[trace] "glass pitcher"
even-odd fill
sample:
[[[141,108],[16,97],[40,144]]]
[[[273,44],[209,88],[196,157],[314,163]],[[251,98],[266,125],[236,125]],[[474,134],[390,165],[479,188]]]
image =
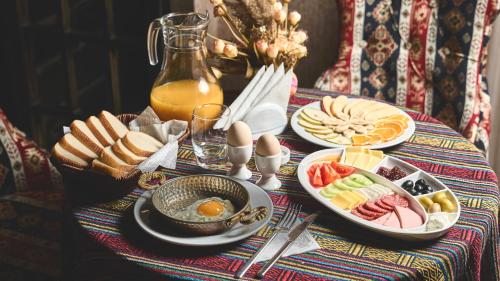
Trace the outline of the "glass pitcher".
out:
[[[223,92],[206,59],[206,49],[204,45],[209,19],[208,13],[204,15],[199,13],[171,13],[154,20],[149,26],[147,43],[150,65],[156,65],[158,61],[157,48],[158,34],[162,31],[164,42],[164,48],[163,61],[160,72],[154,82],[150,96],[150,104],[161,120],[166,121],[173,119],[191,121],[194,107],[204,104],[223,104]]]

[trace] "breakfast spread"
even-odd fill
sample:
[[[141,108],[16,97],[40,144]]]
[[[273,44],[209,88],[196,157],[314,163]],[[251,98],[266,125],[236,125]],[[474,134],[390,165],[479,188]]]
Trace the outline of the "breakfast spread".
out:
[[[129,131],[127,128],[117,117],[106,111],[102,111],[98,116],[91,116],[86,121],[76,120],[70,124],[71,132],[64,135],[54,146],[52,150],[52,155],[62,163],[80,169],[91,169],[98,172],[110,175],[115,178],[121,178],[133,170],[139,164],[161,148],[163,144],[154,138],[142,132]]]
[[[325,141],[341,145],[363,146],[382,143],[396,139],[403,134],[408,127],[409,118],[396,108],[388,104],[376,101],[360,99],[350,99],[342,95],[335,98],[328,96],[323,97],[320,108],[306,107],[300,111],[298,123],[307,132],[315,137]]]
[[[298,175],[301,183],[307,191],[323,204],[339,214],[361,225],[365,225],[376,231],[390,229],[380,233],[406,239],[425,240],[441,236],[457,221],[460,213],[459,202],[449,189],[431,176],[411,165],[393,157],[387,156],[380,151],[357,147],[346,147],[348,148],[328,149],[315,152],[306,157],[299,165]]]
[[[172,211],[171,216],[176,219],[195,222],[205,222],[221,220],[225,219],[231,216],[235,213],[235,208],[230,200],[224,200],[219,197],[210,197],[212,198],[201,199],[196,201],[190,205],[185,208],[178,210]]]

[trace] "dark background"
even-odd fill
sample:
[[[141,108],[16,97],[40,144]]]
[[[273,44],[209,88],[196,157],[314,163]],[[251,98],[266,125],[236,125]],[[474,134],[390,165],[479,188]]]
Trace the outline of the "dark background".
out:
[[[11,121],[42,147],[48,149],[61,137],[63,125],[68,125],[73,119],[83,119],[104,109],[116,113],[141,111],[149,102],[149,92],[154,79],[159,70],[159,66],[150,66],[147,58],[146,35],[149,23],[155,18],[172,11],[187,11],[212,9],[209,0],[144,0],[140,1],[96,0],[1,0],[0,5],[0,22],[1,26],[0,51],[0,108],[4,110]],[[301,87],[312,87],[316,77],[334,61],[338,39],[338,21],[335,1],[313,0],[292,1],[292,7],[303,14],[301,25],[309,34],[309,56],[301,62],[296,70]],[[241,79],[224,78],[223,85],[227,95],[231,92],[234,96],[245,82]]]

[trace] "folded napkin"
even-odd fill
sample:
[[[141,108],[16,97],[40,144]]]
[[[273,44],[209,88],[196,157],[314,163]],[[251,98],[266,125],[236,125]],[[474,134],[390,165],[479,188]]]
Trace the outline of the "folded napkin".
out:
[[[133,131],[140,131],[154,137],[160,141],[165,145],[159,150],[140,164],[138,165],[138,169],[144,172],[151,172],[155,170],[160,166],[166,168],[175,169],[178,149],[178,140],[184,133],[187,130],[188,122],[180,120],[171,120],[163,123],[151,107],[148,106],[138,117],[129,123],[129,129]]]
[[[301,234],[288,250],[284,252],[284,257],[303,253],[316,250],[321,248],[320,246],[313,237],[310,232],[306,230],[306,231]],[[255,262],[263,261],[271,259],[286,241],[288,234],[286,231],[277,235],[258,257]],[[301,221],[297,221],[294,226],[298,225]]]

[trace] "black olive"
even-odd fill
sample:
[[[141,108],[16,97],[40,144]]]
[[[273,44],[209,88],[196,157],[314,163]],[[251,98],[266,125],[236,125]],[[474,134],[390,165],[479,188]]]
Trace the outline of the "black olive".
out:
[[[415,187],[414,187],[417,192],[421,192],[425,189],[423,185],[419,184],[416,184]]]
[[[424,194],[425,193],[420,192],[416,192],[416,193],[412,195],[416,196]]]
[[[414,184],[412,180],[409,180],[405,181],[402,185],[402,186],[405,190],[410,189],[414,187]]]
[[[427,185],[425,187],[424,185],[424,190],[428,192],[428,193],[433,192],[433,188],[431,186]]]
[[[417,194],[417,192],[414,188],[410,188],[412,189],[407,190],[410,194],[415,195],[416,192]]]
[[[419,184],[425,186],[426,185],[426,181],[424,179],[421,179],[417,180],[415,184]]]

